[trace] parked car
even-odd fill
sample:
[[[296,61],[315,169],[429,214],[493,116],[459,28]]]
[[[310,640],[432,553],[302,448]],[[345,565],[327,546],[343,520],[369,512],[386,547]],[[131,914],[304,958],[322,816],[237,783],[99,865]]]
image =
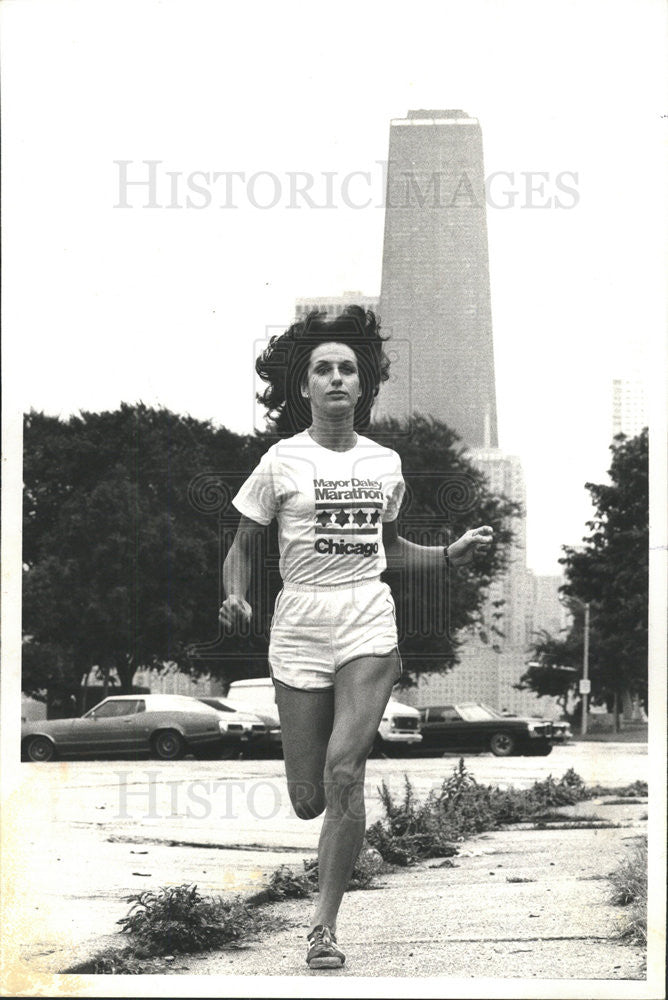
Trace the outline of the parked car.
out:
[[[505,715],[481,703],[460,703],[452,705],[430,706],[420,709],[423,744],[424,752],[453,750],[479,752],[490,750],[495,756],[504,757],[518,754],[545,756],[552,751],[552,724],[547,721]]]
[[[375,752],[385,752],[416,745],[421,742],[420,727],[420,716],[418,711],[391,698],[383,715],[374,746]],[[280,737],[280,722],[276,706],[274,685],[270,678],[255,678],[231,683],[226,700],[232,705],[243,707],[261,716],[272,720]]]
[[[21,747],[22,758],[34,762],[44,762],[61,757],[90,757],[118,754],[148,754],[163,760],[176,760],[188,752],[201,756],[217,756],[225,745],[227,730],[218,713],[195,698],[177,695],[120,695],[106,698],[79,718],[43,720],[22,724]]]
[[[258,748],[265,748],[276,741],[270,735],[271,724],[267,716],[263,718],[257,714],[244,709],[237,705],[233,705],[226,699],[219,696],[199,698],[201,702],[220,713],[221,721],[226,725],[226,733],[230,741],[230,745],[236,744],[240,750],[251,752]]]
[[[564,721],[550,720],[552,728],[552,742],[563,744],[573,739],[573,735],[571,727],[569,723]]]
[[[271,678],[252,678],[231,683],[225,701],[230,705],[236,708],[256,715],[267,727],[268,750],[276,754],[282,754],[282,742],[281,725],[275,698],[275,690]]]
[[[384,712],[374,744],[374,751],[387,754],[400,751],[407,748],[416,749],[422,742],[422,736],[420,730],[420,714],[417,709],[399,702],[391,697]]]
[[[549,720],[552,727],[552,744],[558,743],[563,744],[573,739],[572,729],[569,723],[565,721],[557,720]],[[502,709],[501,714],[505,717],[518,718],[515,714],[506,709]],[[532,720],[546,721],[542,717],[535,716],[531,716]]]

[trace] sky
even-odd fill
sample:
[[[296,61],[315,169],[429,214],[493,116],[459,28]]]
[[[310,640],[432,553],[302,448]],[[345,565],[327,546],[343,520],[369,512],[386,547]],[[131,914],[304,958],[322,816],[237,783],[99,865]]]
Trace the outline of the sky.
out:
[[[252,363],[265,338],[290,324],[297,297],[380,292],[383,229],[383,162],[387,157],[390,121],[416,108],[460,108],[480,120],[494,203],[487,210],[500,446],[522,460],[527,486],[527,561],[536,573],[556,573],[562,545],[579,543],[591,512],[584,483],[605,479],[611,438],[611,379],[640,368],[659,408],[664,377],[654,362],[665,324],[665,23],[664,5],[653,0],[560,0],[385,3],[217,2],[78,2],[8,0],[2,5],[4,354],[5,418],[12,427],[29,408],[60,415],[109,409],[140,400],[245,432],[259,425]],[[543,173],[545,190],[527,204],[526,173]],[[559,174],[576,193],[555,207]],[[144,180],[155,169],[154,204],[148,185],[126,185],[124,180]],[[310,200],[291,190],[311,181]]]

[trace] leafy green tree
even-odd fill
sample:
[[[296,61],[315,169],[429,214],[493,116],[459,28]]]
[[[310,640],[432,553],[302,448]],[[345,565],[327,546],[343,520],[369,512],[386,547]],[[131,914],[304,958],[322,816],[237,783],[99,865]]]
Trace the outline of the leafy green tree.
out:
[[[139,405],[101,414],[84,413],[65,422],[34,412],[26,416],[24,431],[24,632],[29,639],[24,645],[23,690],[34,693],[43,689],[45,679],[76,687],[95,664],[107,678],[113,669],[127,692],[137,669],[173,662],[187,670],[189,645],[200,635],[206,635],[216,621],[219,593],[216,579],[219,561],[219,536],[216,524],[202,515],[193,503],[188,486],[203,470],[230,469],[242,478],[248,465],[247,440],[208,423]]]
[[[624,693],[634,695],[647,703],[649,500],[648,463],[648,434],[646,429],[633,439],[618,434],[611,446],[612,458],[608,484],[586,484],[596,508],[594,518],[586,524],[590,532],[580,548],[564,546],[561,563],[565,568],[566,583],[561,589],[567,604],[570,597],[574,623],[565,637],[541,636],[535,644],[535,655],[541,660],[541,667],[530,669],[519,683],[540,695],[548,693],[546,685],[558,683],[552,672],[556,666],[582,669],[583,620],[582,602],[590,604],[590,671],[593,703],[619,706]],[[564,695],[574,690],[577,678],[563,673]]]
[[[444,672],[456,664],[464,630],[474,627],[483,642],[490,642],[490,635],[501,635],[496,622],[501,615],[498,609],[492,612],[492,621],[484,621],[483,610],[490,584],[507,566],[513,535],[513,521],[523,513],[518,504],[508,498],[491,493],[485,474],[476,467],[454,431],[441,421],[415,414],[408,423],[389,419],[377,423],[370,431],[370,437],[389,443],[400,454],[406,487],[406,498],[399,515],[399,533],[412,541],[427,545],[448,544],[472,527],[489,523],[495,530],[495,542],[488,552],[478,554],[469,566],[412,576],[408,573],[387,572],[386,577],[395,598],[402,656],[407,682],[424,672]]]
[[[100,414],[84,413],[65,421],[33,412],[26,417],[24,432],[24,692],[38,694],[50,685],[73,689],[96,667],[105,681],[115,675],[127,693],[137,670],[173,663],[195,675],[209,673],[226,681],[266,674],[267,639],[275,596],[281,586],[276,525],[271,526],[258,550],[249,599],[255,611],[248,635],[223,635],[216,618],[221,599],[221,564],[239,521],[230,499],[272,441],[271,435],[237,435],[211,424],[139,404]],[[370,433],[390,439],[402,456],[408,497],[400,518],[401,530],[411,539],[428,544],[444,544],[474,525],[487,523],[496,527],[496,545],[469,568],[454,571],[450,587],[443,572],[411,581],[398,574],[388,579],[395,592],[404,660],[409,673],[447,669],[455,660],[461,629],[481,623],[481,610],[489,581],[503,569],[516,505],[490,494],[483,475],[472,464],[452,431],[436,421],[415,417],[409,438],[406,426],[386,420]]]
[[[581,621],[578,627],[574,618],[574,624],[566,637],[555,637],[545,630],[538,632],[533,644],[533,655],[537,658],[528,667],[515,688],[522,690],[531,690],[542,696],[553,697],[561,707],[564,715],[571,716],[570,705],[578,689],[578,682],[581,675],[583,640]]]

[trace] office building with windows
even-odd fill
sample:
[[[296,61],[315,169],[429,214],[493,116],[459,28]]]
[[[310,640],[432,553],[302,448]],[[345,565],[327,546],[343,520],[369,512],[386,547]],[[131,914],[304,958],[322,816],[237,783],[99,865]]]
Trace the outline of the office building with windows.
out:
[[[299,320],[304,318],[312,311],[326,312],[330,318],[339,314],[347,305],[357,305],[366,310],[370,310],[377,314],[379,306],[379,296],[368,296],[359,291],[347,291],[339,296],[320,296],[305,298],[297,298],[295,306],[295,318]]]
[[[482,137],[479,121],[460,110],[416,110],[390,124],[380,312],[383,332],[391,336],[390,347],[394,355],[390,382],[382,388],[378,403],[379,414],[399,417],[416,412],[428,414],[449,424],[469,447],[498,445]]]
[[[640,374],[637,373],[629,377],[620,377],[612,380],[612,436],[622,433],[630,437],[636,437],[648,423],[648,416],[647,397],[645,383]]]

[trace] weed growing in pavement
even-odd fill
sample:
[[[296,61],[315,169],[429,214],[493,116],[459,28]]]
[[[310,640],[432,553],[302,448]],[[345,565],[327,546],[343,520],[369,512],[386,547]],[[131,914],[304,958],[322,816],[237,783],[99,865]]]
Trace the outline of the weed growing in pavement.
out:
[[[127,901],[133,904],[127,915],[119,920],[123,932],[132,935],[134,954],[140,957],[181,952],[195,952],[221,946],[244,938],[260,929],[261,923],[258,912],[237,897],[227,901],[221,897],[201,896],[196,885],[181,885],[173,887],[163,887],[156,891],[147,891],[128,897]]]
[[[265,894],[268,901],[277,901],[289,898],[303,898],[318,890],[318,863],[317,859],[303,859],[303,873],[296,873],[288,866],[282,865],[273,872]],[[379,852],[365,843],[355,863],[347,891],[366,889],[372,886],[377,875],[386,868]]]
[[[648,795],[648,784],[644,781],[636,781],[627,786],[607,787],[599,785],[591,786],[588,791],[588,797],[593,798],[602,795],[608,796],[613,795],[624,800],[635,799],[639,798],[646,799]]]
[[[132,905],[128,914],[117,922],[128,936],[128,944],[123,948],[107,948],[80,965],[64,970],[69,973],[122,975],[164,972],[161,962],[173,960],[173,956],[179,953],[190,953],[235,945],[258,933],[283,924],[281,919],[264,915],[261,910],[236,897],[230,900],[219,897],[201,896],[196,885],[183,884],[140,893],[125,898]]]
[[[379,851],[365,842],[355,863],[347,891],[362,890],[374,887],[376,877],[384,871],[387,871],[388,867]]]
[[[109,950],[93,959],[89,969],[81,970],[95,974],[120,975],[140,975],[146,971],[143,963],[137,959],[130,949]]]
[[[362,890],[376,887],[374,883],[377,875],[391,867],[387,865],[379,851],[365,842],[356,860],[346,891]],[[318,878],[318,858],[310,860],[304,860],[305,876],[311,883],[315,892],[317,890]]]
[[[626,797],[611,799],[599,804],[602,806],[627,805],[642,805],[647,804],[647,798],[628,797]]]
[[[571,769],[557,782],[551,776],[525,790],[479,785],[461,759],[451,775],[421,803],[406,774],[402,799],[395,801],[384,781],[379,791],[386,815],[366,831],[366,841],[355,866],[348,889],[373,888],[376,875],[394,865],[410,865],[423,858],[454,856],[465,837],[505,825],[529,821],[542,822],[544,829],[550,820],[563,821],[566,817],[554,812],[555,807],[569,805],[600,795],[613,794],[626,801],[648,793],[642,781],[622,789],[586,788],[581,778]],[[126,898],[133,905],[126,917],[118,921],[130,940],[127,949],[105,951],[81,967],[65,971],[85,973],[136,974],[152,971],[151,962],[171,960],[171,954],[200,951],[235,944],[259,932],[282,925],[280,918],[262,915],[262,903],[308,896],[317,889],[317,860],[306,859],[301,874],[283,865],[273,873],[267,889],[249,901],[200,896],[196,885],[183,885],[146,892]],[[646,940],[646,842],[611,876],[615,889],[615,902],[633,907],[626,935],[639,942]],[[573,829],[588,824],[614,826],[593,816],[568,818]],[[527,882],[533,879],[511,878],[507,882]]]
[[[609,876],[612,886],[611,902],[617,905],[631,907],[621,936],[641,945],[647,944],[647,899],[648,887],[647,870],[648,864],[647,841],[643,840],[619,865]]]
[[[531,829],[538,830],[552,830],[557,829],[561,830],[590,829],[617,829],[622,827],[621,823],[602,820],[594,822],[590,821],[584,822],[564,821],[564,816],[561,823],[554,823],[536,822]]]
[[[547,810],[533,816],[532,819],[535,822],[563,824],[566,821],[573,824],[602,823],[608,821],[596,813],[586,813],[575,815],[566,815],[562,812],[554,810]]]
[[[385,861],[399,865],[410,865],[423,858],[449,856],[457,853],[459,842],[469,836],[505,825],[544,818],[550,808],[574,804],[602,793],[600,789],[593,793],[572,768],[557,781],[551,776],[525,790],[479,785],[461,758],[449,778],[444,779],[440,789],[431,791],[422,803],[418,800],[409,778],[405,774],[403,797],[397,801],[384,781],[378,791],[385,811],[385,817],[371,826],[366,835],[368,842],[378,849]],[[577,818],[567,817],[576,826],[581,826]],[[589,816],[585,822],[592,824],[594,817]],[[615,789],[613,794],[623,794],[623,790]],[[564,822],[565,816],[559,816],[559,821]]]
[[[305,870],[303,874],[296,873],[288,865],[282,865],[273,872],[267,888],[267,896],[270,901],[277,901],[289,898],[303,898],[308,896],[314,891],[314,881],[308,877],[306,867],[306,860],[304,864]]]

